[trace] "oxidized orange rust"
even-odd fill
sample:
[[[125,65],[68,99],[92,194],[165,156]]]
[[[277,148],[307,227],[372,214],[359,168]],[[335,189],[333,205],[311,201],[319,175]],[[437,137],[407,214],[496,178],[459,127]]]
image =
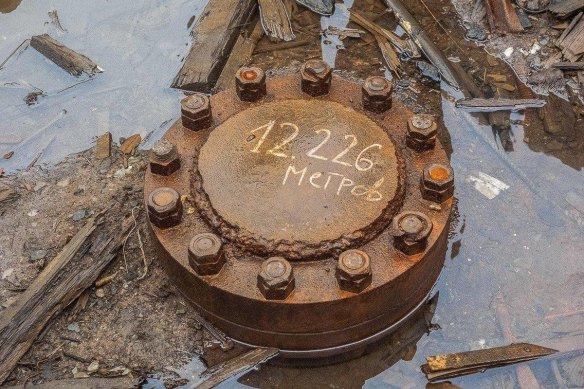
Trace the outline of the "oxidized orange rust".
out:
[[[199,212],[185,213],[179,226],[162,230],[152,225],[166,271],[182,293],[216,326],[241,343],[281,348],[284,356],[301,357],[332,355],[367,343],[399,321],[423,301],[437,278],[444,260],[452,198],[446,199],[439,210],[429,209],[430,202],[423,199],[420,189],[424,167],[431,163],[450,164],[440,144],[427,153],[415,153],[406,147],[407,121],[413,114],[397,100],[387,112],[379,114],[365,110],[362,105],[360,85],[332,76],[329,94],[312,98],[302,91],[300,73],[267,79],[267,95],[259,102],[243,102],[232,89],[210,97],[213,127],[199,131],[188,131],[178,121],[164,137],[177,146],[182,167],[170,176],[146,174],[145,197],[157,188],[167,186],[189,196],[188,200]],[[395,214],[403,210],[425,213],[432,223],[423,252],[407,255],[394,247],[389,225]],[[215,232],[222,240],[225,263],[216,275],[200,276],[189,264],[188,246],[195,235]],[[348,250],[359,250],[366,254],[370,268],[366,268],[363,285],[358,279],[352,291],[340,287],[336,271],[340,254]],[[286,285],[277,283],[275,297],[284,300],[272,300],[264,273],[258,288],[258,279],[266,259],[279,255],[289,262],[292,277]],[[359,157],[373,161],[374,168],[362,159],[357,168],[355,163],[363,149],[374,144],[382,145],[369,148]],[[329,172],[338,174],[336,183],[324,188]]]

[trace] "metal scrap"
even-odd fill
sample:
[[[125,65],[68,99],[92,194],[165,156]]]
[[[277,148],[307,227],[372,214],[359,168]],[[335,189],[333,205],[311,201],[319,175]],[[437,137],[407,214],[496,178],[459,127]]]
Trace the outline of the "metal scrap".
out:
[[[557,350],[527,343],[515,343],[507,346],[450,354],[431,356],[426,358],[428,363],[421,366],[422,371],[425,373],[429,381],[433,381],[481,372],[488,369],[517,363],[535,359],[552,354],[557,352]]]

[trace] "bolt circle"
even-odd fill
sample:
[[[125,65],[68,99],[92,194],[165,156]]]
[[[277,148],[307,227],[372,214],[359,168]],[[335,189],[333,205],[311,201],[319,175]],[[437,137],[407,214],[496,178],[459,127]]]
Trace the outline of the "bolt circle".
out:
[[[408,214],[399,221],[399,225],[402,230],[408,234],[417,234],[424,229],[424,223],[417,216],[412,214]]]
[[[432,221],[424,214],[420,212],[406,211],[395,216],[392,225],[390,232],[395,237],[405,239],[414,242],[420,242],[425,241],[432,231],[433,225]]]
[[[306,69],[316,74],[319,74],[325,72],[328,66],[326,62],[322,60],[314,59],[316,60],[310,60],[306,62]]]
[[[174,149],[174,145],[165,139],[161,139],[154,143],[152,150],[157,159],[163,161],[167,159],[171,156]]]
[[[284,264],[280,261],[272,260],[266,266],[266,272],[270,277],[274,278],[283,276],[286,270],[286,268]]]
[[[425,114],[416,114],[411,118],[412,125],[418,129],[423,130],[429,129],[434,123],[434,119],[431,115]]]
[[[247,69],[243,69],[240,74],[243,79],[250,81],[254,80],[258,78],[258,73],[254,69],[246,68]]]

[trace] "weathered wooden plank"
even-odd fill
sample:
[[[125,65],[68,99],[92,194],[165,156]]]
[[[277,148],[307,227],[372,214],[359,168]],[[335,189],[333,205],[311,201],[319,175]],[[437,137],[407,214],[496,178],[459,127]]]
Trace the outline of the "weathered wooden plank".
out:
[[[580,10],[584,8],[584,0],[565,0],[551,4],[547,9],[556,16],[562,18],[564,18],[572,15]]]
[[[258,0],[260,15],[260,19],[266,35],[277,41],[279,40],[290,41],[294,39],[295,37],[291,24],[290,17],[282,0]]]
[[[84,73],[90,76],[103,71],[100,67],[87,57],[74,51],[52,38],[46,34],[35,36],[31,37],[30,45],[50,60],[66,71],[75,76],[79,76]]]
[[[512,99],[496,98],[492,99],[478,98],[474,98],[470,99],[465,99],[456,101],[456,107],[463,108],[476,112],[486,112],[505,111],[522,110],[528,108],[540,108],[545,105],[545,101],[538,99]]]
[[[515,10],[512,5],[511,0],[487,0],[486,3],[487,16],[489,23],[492,32],[507,32],[514,33],[523,31],[523,27]]]
[[[569,71],[580,70],[584,69],[584,62],[558,62],[551,65],[554,68],[565,70]]]
[[[562,50],[563,56],[571,62],[576,62],[584,53],[584,19],[581,17],[579,21],[558,45]]]
[[[38,384],[27,383],[26,385],[19,385],[2,388],[7,389],[68,389],[72,388],[79,389],[132,389],[139,387],[139,379],[128,377],[104,378],[106,377],[89,377],[91,378],[79,379],[67,379],[45,382]]]
[[[258,42],[264,34],[263,28],[259,20],[255,24],[253,29],[249,36],[245,34],[241,34],[238,38],[215,86],[215,90],[223,90],[234,86],[236,73],[239,68],[250,63],[254,51]]]
[[[118,222],[105,223],[103,213],[91,218],[39,275],[25,292],[20,295],[16,303],[0,315],[0,375],[0,385],[4,382],[16,365],[18,361],[27,351],[48,322],[72,302],[94,282],[104,268],[115,256],[123,241],[125,235],[132,224],[132,218],[126,219],[121,227]]]
[[[238,374],[245,372],[274,357],[279,353],[279,350],[272,348],[257,348],[240,355],[222,364],[220,364],[210,369],[203,374],[208,378],[197,387],[199,389],[209,389],[218,385],[228,379]]]
[[[253,17],[258,3],[254,0],[210,0],[204,10],[201,17],[196,23],[193,32],[193,43],[181,69],[173,80],[171,87],[181,89],[202,92],[210,92],[217,81],[243,26]]]

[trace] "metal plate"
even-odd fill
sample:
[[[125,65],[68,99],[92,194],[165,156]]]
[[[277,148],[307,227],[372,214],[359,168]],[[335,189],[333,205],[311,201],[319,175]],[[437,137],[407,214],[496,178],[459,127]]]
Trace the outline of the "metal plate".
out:
[[[440,208],[428,207],[431,203],[421,198],[419,183],[424,166],[430,163],[448,164],[447,155],[438,143],[434,150],[418,153],[405,147],[407,121],[413,113],[397,101],[386,114],[373,114],[362,110],[360,85],[335,76],[329,95],[317,98],[308,97],[300,89],[300,75],[274,77],[267,81],[267,96],[258,103],[241,102],[234,91],[225,91],[211,97],[213,124],[209,130],[194,132],[185,128],[178,121],[164,136],[177,146],[181,159],[181,168],[170,176],[160,176],[147,172],[145,182],[145,197],[157,187],[168,186],[187,196],[183,218],[179,226],[162,230],[152,225],[162,260],[170,277],[178,288],[201,312],[205,317],[228,335],[241,342],[261,346],[269,346],[297,352],[301,356],[311,355],[312,350],[345,350],[344,345],[358,344],[398,322],[423,301],[440,273],[445,254],[452,199],[446,200]],[[342,246],[323,247],[322,242],[284,249],[305,260],[292,262],[296,285],[292,294],[282,301],[266,300],[257,287],[257,275],[270,250],[283,251],[265,239],[259,245],[254,239],[265,235],[277,241],[278,235],[247,222],[246,226],[256,229],[251,239],[242,239],[233,216],[217,217],[211,204],[216,205],[217,193],[206,198],[206,178],[214,173],[211,168],[198,175],[199,153],[205,154],[205,142],[219,142],[221,137],[214,138],[214,131],[223,132],[221,125],[240,112],[274,102],[300,100],[314,112],[329,102],[335,102],[375,123],[373,134],[382,129],[403,158],[402,173],[396,173],[392,167],[386,170],[386,176],[402,179],[403,195],[386,204],[397,204],[395,211],[416,211],[425,213],[434,225],[424,253],[408,256],[394,248],[386,223],[371,229],[371,235],[345,242],[341,239]],[[198,276],[188,264],[187,248],[190,240],[196,233],[213,232],[224,238],[227,262],[219,274],[212,276]],[[340,290],[335,275],[338,254],[347,247],[365,251],[371,259],[372,282],[361,294]],[[254,207],[255,198],[250,194],[240,199],[239,207]],[[364,225],[351,221],[350,227],[337,230],[331,237]],[[362,220],[361,211],[353,213],[344,210],[346,218]],[[245,141],[251,128],[246,126],[238,139]],[[362,200],[356,197],[352,201],[355,207],[363,207]],[[227,166],[231,155],[225,152],[215,158],[225,158]],[[317,188],[305,187],[307,193],[315,193]],[[306,149],[290,149],[297,155]],[[388,186],[385,190],[389,197],[393,190]],[[223,171],[215,170],[217,175],[225,175]],[[289,242],[303,242],[296,237]],[[192,206],[196,212],[187,212]]]

